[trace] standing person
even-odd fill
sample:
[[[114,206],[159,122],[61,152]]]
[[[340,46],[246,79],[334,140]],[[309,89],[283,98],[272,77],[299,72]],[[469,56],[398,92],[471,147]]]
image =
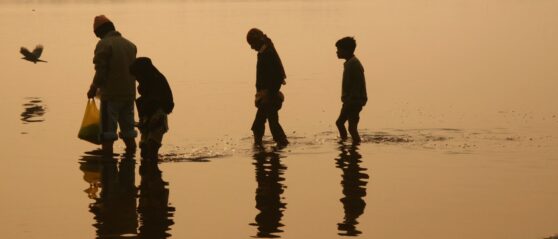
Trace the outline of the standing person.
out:
[[[126,146],[126,154],[133,154],[136,149],[135,137],[138,135],[134,128],[134,111],[135,89],[135,80],[129,71],[129,66],[136,58],[137,48],[133,43],[123,37],[120,33],[116,31],[114,25],[108,18],[103,15],[95,16],[93,26],[95,35],[100,39],[95,48],[93,61],[95,68],[95,73],[93,81],[87,94],[87,98],[93,98],[99,90],[101,103],[101,134],[102,150],[103,154],[113,154],[113,142],[118,138],[116,132],[118,126],[120,127],[120,131],[119,135],[123,140]]]
[[[347,140],[347,131],[344,125],[348,120],[349,132],[352,138],[353,144],[358,144],[361,140],[357,128],[360,117],[358,115],[367,101],[367,96],[364,72],[364,68],[358,58],[354,54],[356,43],[355,39],[351,37],[344,37],[336,42],[337,56],[340,59],[345,59],[342,83],[342,91],[341,98],[343,105],[339,116],[336,122],[339,132],[341,140]]]
[[[281,86],[285,83],[286,75],[280,58],[271,40],[260,30],[256,28],[251,28],[247,34],[247,41],[251,48],[258,52],[257,59],[256,90],[257,90],[255,104],[258,109],[253,123],[251,129],[253,131],[255,144],[261,145],[263,136],[265,131],[265,122],[269,120],[269,126],[274,140],[278,146],[285,146],[289,143],[285,134],[279,122],[279,117],[278,112],[282,106],[284,100],[284,96],[280,91]]]
[[[149,58],[145,57],[139,57],[134,61],[130,67],[130,71],[135,77],[138,82],[138,92],[141,96],[136,100],[136,104],[139,116],[139,127],[141,134],[140,146],[141,152],[141,156],[145,159],[157,160],[158,152],[162,142],[163,136],[168,130],[168,116],[172,111],[174,107],[173,97],[171,89],[164,75],[154,66]]]

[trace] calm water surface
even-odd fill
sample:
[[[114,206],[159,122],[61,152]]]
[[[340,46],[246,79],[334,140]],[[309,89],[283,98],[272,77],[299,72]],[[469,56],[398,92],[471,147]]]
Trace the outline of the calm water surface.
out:
[[[558,1],[451,0],[447,1],[213,1],[118,2],[104,1],[0,1],[0,63],[3,73],[0,100],[3,154],[0,178],[0,232],[3,238],[240,238],[263,237],[302,238],[336,238],[350,236],[365,238],[524,238],[541,239],[558,234],[558,114],[556,90],[558,74]],[[92,55],[97,40],[92,31],[93,16],[105,13],[122,33],[137,44],[140,56],[149,56],[168,79],[175,95],[176,107],[170,118],[170,131],[165,137],[159,165],[142,162],[137,158],[100,159],[84,153],[97,147],[76,138],[86,102],[86,91],[93,75]],[[287,84],[283,89],[287,99],[279,115],[292,144],[285,149],[275,149],[271,140],[263,150],[252,148],[249,128],[256,110],[253,106],[256,55],[245,42],[245,33],[252,27],[259,27],[274,40],[287,72]],[[339,37],[355,36],[358,45],[356,54],[364,64],[370,101],[360,116],[364,143],[357,147],[337,143],[334,122],[340,108],[342,61],[336,59],[334,43]],[[35,64],[20,59],[19,46],[32,48],[39,43],[45,46],[42,58],[49,63]],[[116,143],[116,152],[123,152],[123,143]]]

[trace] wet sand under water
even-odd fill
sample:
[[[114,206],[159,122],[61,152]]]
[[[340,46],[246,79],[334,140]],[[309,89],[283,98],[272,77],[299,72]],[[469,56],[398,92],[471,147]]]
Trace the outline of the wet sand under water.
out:
[[[43,155],[40,144],[22,133],[18,138],[30,145],[38,145],[31,150],[17,153],[22,156],[5,161],[2,184],[3,233],[9,237],[37,238],[45,236],[57,238],[135,236],[187,238],[238,238],[261,237],[304,238],[337,238],[341,236],[358,236],[364,238],[444,238],[450,235],[459,238],[544,238],[554,235],[558,208],[554,202],[558,199],[556,141],[551,134],[523,135],[509,130],[419,129],[399,130],[387,129],[380,132],[363,130],[363,143],[358,146],[337,142],[333,132],[323,132],[310,137],[291,137],[291,145],[278,150],[268,138],[264,148],[253,147],[249,138],[223,140],[207,147],[193,148],[174,146],[170,143],[162,149],[160,163],[155,163],[117,155],[113,158],[104,158],[85,154],[86,149],[96,148],[91,145],[64,150],[64,154]],[[118,142],[116,151],[123,152],[123,145]]]

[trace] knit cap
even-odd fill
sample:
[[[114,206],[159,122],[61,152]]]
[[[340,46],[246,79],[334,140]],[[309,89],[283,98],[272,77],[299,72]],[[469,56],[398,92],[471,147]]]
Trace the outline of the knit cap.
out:
[[[110,22],[112,22],[104,15],[99,15],[94,18],[93,30],[95,30],[99,27],[105,23]]]

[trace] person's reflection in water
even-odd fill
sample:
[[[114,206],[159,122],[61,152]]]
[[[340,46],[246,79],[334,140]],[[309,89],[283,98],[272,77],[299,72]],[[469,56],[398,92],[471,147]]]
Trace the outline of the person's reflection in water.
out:
[[[92,225],[97,228],[97,238],[112,238],[133,235],[137,235],[138,219],[136,211],[136,201],[137,189],[135,185],[135,160],[132,158],[124,158],[119,161],[110,157],[84,156],[80,167],[86,175],[91,174],[96,174],[95,170],[99,170],[101,191],[99,197],[94,196],[91,191],[86,190],[90,198],[94,198],[95,202],[90,204],[89,209],[95,216],[96,223]]]
[[[366,173],[366,169],[360,166],[362,156],[358,153],[358,146],[354,145],[346,145],[340,144],[339,148],[340,152],[339,157],[335,159],[336,161],[336,167],[342,169],[342,179],[341,183],[343,188],[343,193],[344,197],[340,199],[343,205],[345,214],[343,222],[338,224],[339,235],[346,236],[357,236],[363,232],[357,229],[358,217],[363,214],[366,206],[365,200],[363,199],[366,195],[366,189],[367,181],[369,177]]]
[[[83,173],[83,179],[90,184],[88,188],[83,191],[88,194],[89,199],[98,199],[98,192],[101,186],[101,176],[102,164],[98,161],[101,158],[94,156],[83,156],[80,160],[80,169]]]
[[[170,230],[170,226],[174,224],[173,217],[175,208],[169,205],[169,190],[166,186],[169,184],[162,179],[162,173],[159,168],[157,160],[147,160],[143,159],[141,163],[139,171],[141,176],[138,211],[140,216],[141,225],[139,229],[139,238],[166,238],[172,236],[166,232]]]
[[[283,212],[286,208],[286,203],[282,202],[282,195],[285,187],[282,183],[285,179],[282,177],[287,167],[280,162],[281,155],[274,150],[270,152],[266,152],[264,148],[256,147],[253,154],[257,182],[256,197],[256,208],[260,211],[255,218],[256,223],[251,223],[252,226],[257,226],[258,230],[256,237],[261,238],[269,238],[280,237],[277,233],[283,232],[280,228],[284,226],[281,222],[283,216]]]

